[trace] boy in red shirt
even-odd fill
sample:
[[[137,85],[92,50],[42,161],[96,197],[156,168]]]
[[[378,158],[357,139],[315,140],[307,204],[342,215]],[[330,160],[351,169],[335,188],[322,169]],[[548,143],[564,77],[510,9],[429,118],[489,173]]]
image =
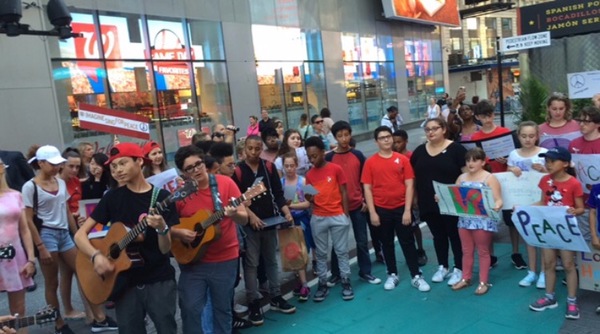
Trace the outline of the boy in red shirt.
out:
[[[495,137],[510,133],[510,129],[504,127],[498,126],[494,123],[494,107],[486,100],[482,100],[476,105],[475,114],[476,118],[482,123],[481,129],[472,135],[471,140],[473,141],[477,141]],[[492,173],[506,172],[507,168],[507,158],[503,157],[489,161],[489,165]]]
[[[350,225],[347,193],[346,188],[346,177],[341,167],[336,164],[325,161],[325,145],[319,137],[311,137],[306,140],[305,146],[309,160],[314,167],[306,173],[306,183],[314,186],[318,192],[313,198],[307,198],[313,202],[313,214],[311,218],[311,227],[314,241],[316,246],[317,268],[317,274],[319,278],[319,287],[313,298],[314,302],[321,302],[327,297],[329,290],[327,283],[327,254],[329,247],[329,237],[330,233],[334,249],[338,259],[342,290],[342,298],[349,301],[355,297],[350,282],[350,271],[348,251],[348,233]]]
[[[379,228],[379,235],[381,239],[388,276],[384,286],[384,290],[393,290],[399,283],[394,246],[394,233],[397,236],[412,277],[411,284],[420,291],[425,292],[430,290],[430,286],[422,277],[419,269],[412,225],[413,221],[411,210],[414,196],[414,172],[408,158],[403,155],[392,150],[393,141],[391,129],[386,126],[380,126],[374,130],[374,137],[380,150],[366,161],[362,174],[361,181],[364,186],[364,193],[371,220],[371,224]]]

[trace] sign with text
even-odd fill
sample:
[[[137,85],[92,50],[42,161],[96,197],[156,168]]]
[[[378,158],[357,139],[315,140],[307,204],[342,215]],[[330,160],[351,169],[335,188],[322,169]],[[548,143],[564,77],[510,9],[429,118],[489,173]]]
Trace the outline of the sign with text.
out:
[[[525,171],[518,177],[511,172],[493,173],[501,185],[503,204],[503,210],[512,210],[514,207],[522,205],[529,205],[539,201],[541,198],[541,190],[538,186],[540,180],[545,174],[533,171]]]
[[[590,246],[590,252],[584,252],[578,253],[576,258],[579,275],[579,288],[594,291],[600,291],[600,250],[594,248]]]
[[[503,134],[498,136],[476,141],[465,141],[460,143],[466,148],[469,149],[474,147],[474,145],[483,149],[489,159],[495,159],[503,157],[507,157],[516,147],[516,143],[514,131],[509,133]]]
[[[576,217],[567,213],[567,207],[532,206],[520,206],[515,209],[512,216],[512,220],[519,233],[522,237],[529,245],[542,248],[570,250],[575,251],[589,252],[589,248],[579,229]]]
[[[487,187],[479,188],[473,188],[464,186],[460,186],[452,184],[444,184],[433,181],[434,191],[438,198],[438,204],[441,214],[463,217],[487,217],[495,219],[500,219],[499,213],[493,209],[495,203],[491,189]]]
[[[550,36],[550,32],[544,32],[530,34],[517,36],[512,37],[502,38],[500,44],[502,52],[515,51],[547,46],[551,45]]]
[[[574,166],[576,172],[577,178],[582,184],[583,189],[584,193],[589,194],[593,185],[600,183],[600,154],[572,154],[572,162]]]
[[[569,93],[569,99],[583,99],[592,98],[596,94],[600,92],[600,71],[590,71],[588,72],[568,73],[567,77]],[[600,16],[600,9],[599,14]]]
[[[460,22],[458,8],[456,0],[382,0],[385,18],[396,19],[428,24],[436,24],[450,26],[459,26]]]
[[[79,106],[78,116],[81,128],[99,131],[107,133],[128,136],[148,140],[150,140],[150,128],[147,117],[142,116],[123,111],[116,110],[80,103]]]
[[[517,9],[519,34],[526,34],[549,31],[552,38],[557,38],[595,32],[600,31],[600,18],[599,14],[600,6],[600,1],[576,0],[562,0],[560,1],[552,1],[534,5],[521,7]]]
[[[172,193],[178,188],[178,183],[180,178],[175,168],[171,168],[161,173],[147,178],[146,180],[150,183],[154,185],[155,187],[164,189]]]

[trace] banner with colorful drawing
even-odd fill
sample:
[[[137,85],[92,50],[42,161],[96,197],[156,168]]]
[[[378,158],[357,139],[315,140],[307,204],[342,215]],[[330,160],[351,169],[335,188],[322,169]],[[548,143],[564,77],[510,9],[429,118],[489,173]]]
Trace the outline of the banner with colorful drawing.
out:
[[[586,194],[589,194],[593,185],[600,183],[600,154],[572,154],[572,162],[574,166],[578,180],[582,183],[583,189]]]
[[[495,219],[500,219],[499,212],[493,210],[495,202],[493,196],[492,191],[489,187],[479,188],[474,188],[463,186],[459,186],[452,184],[444,184],[433,181],[434,190],[438,198],[438,205],[440,209],[440,213],[448,215],[463,217],[489,217]]]
[[[577,262],[577,266],[579,274],[579,288],[592,291],[600,291],[600,250],[594,248],[590,246],[591,252],[582,252],[578,253],[576,258]]]
[[[519,233],[529,245],[544,248],[589,252],[590,250],[579,229],[576,217],[567,213],[567,207],[563,206],[520,206],[515,209],[512,216],[512,220]]]

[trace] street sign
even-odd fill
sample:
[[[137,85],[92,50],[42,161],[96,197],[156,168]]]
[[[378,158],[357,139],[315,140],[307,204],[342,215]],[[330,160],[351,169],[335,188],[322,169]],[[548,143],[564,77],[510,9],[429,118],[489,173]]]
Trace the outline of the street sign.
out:
[[[502,52],[523,50],[528,49],[546,46],[549,46],[551,43],[550,34],[549,30],[544,32],[536,33],[504,38],[501,39],[501,50]]]

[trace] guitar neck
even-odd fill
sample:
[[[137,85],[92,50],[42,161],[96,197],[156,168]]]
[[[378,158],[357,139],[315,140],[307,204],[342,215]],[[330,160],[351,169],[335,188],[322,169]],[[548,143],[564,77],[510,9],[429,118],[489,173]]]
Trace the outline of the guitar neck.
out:
[[[224,217],[225,215],[225,209],[214,212],[209,218],[208,217],[205,221],[201,223],[203,229],[205,229],[214,224]],[[245,198],[244,194],[242,196],[236,199],[232,200],[229,204],[231,206],[236,207],[240,205],[245,199]]]
[[[36,316],[31,316],[27,317],[19,318],[3,322],[0,322],[0,328],[6,326],[10,328],[18,329],[34,325],[37,323],[36,318]]]
[[[148,223],[146,217],[144,217],[141,222],[135,225],[118,243],[119,249],[123,250],[140,234],[148,227]],[[169,199],[157,204],[156,207],[157,212],[162,215],[166,208],[169,202]]]

